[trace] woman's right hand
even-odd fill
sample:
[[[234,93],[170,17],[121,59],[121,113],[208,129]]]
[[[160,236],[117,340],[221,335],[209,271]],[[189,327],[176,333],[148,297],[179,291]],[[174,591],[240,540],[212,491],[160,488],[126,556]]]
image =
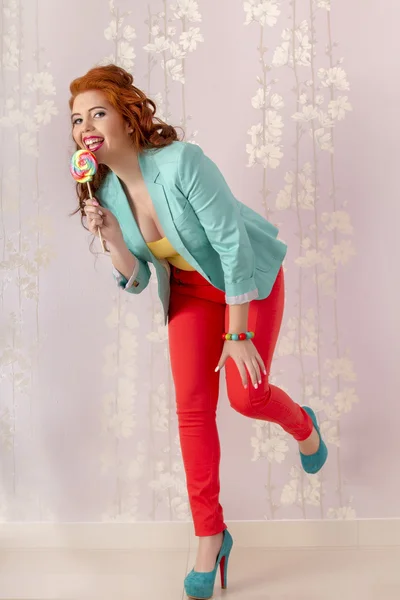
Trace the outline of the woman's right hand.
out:
[[[94,197],[93,200],[89,199],[85,201],[85,207],[84,211],[87,217],[88,230],[94,235],[98,237],[98,229],[100,228],[103,239],[107,242],[109,246],[118,246],[124,243],[122,232],[118,221],[111,211],[100,206],[96,199]]]

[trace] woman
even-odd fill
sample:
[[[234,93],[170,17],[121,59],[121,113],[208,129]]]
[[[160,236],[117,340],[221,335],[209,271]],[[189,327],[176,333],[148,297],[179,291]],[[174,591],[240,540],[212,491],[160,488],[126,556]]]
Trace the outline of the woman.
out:
[[[80,213],[87,218],[88,229],[96,236],[99,228],[110,252],[117,283],[127,292],[137,294],[145,290],[150,278],[149,262],[153,263],[157,274],[159,295],[167,322],[181,444],[191,509],[199,545],[195,567],[185,580],[185,590],[190,597],[204,599],[212,596],[218,565],[221,570],[222,587],[226,587],[227,564],[233,541],[224,523],[222,507],[219,502],[219,475],[220,449],[216,421],[220,369],[225,366],[229,400],[232,407],[245,416],[277,423],[298,441],[303,468],[309,473],[317,473],[326,461],[327,449],[321,438],[315,415],[309,407],[301,408],[282,390],[268,383],[268,375],[282,320],[284,299],[283,262],[287,247],[277,239],[277,229],[258,214],[235,199],[217,167],[197,145],[178,141],[177,131],[155,117],[156,107],[133,83],[132,75],[113,65],[95,68],[71,83],[72,134],[78,148],[86,148],[95,153],[100,166],[93,183],[97,200],[89,201],[86,186],[77,185]]]

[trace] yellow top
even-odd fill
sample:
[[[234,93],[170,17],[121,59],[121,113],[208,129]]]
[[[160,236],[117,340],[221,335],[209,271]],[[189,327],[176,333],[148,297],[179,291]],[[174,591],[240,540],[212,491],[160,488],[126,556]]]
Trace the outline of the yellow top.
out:
[[[146,244],[150,250],[157,259],[165,259],[176,268],[187,271],[193,271],[195,270],[182,256],[178,254],[169,241],[166,236],[162,239],[152,242]]]

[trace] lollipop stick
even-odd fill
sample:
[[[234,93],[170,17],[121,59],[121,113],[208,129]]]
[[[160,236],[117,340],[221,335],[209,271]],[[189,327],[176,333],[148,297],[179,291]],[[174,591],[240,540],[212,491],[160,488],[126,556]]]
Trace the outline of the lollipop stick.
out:
[[[105,253],[105,248],[103,239],[100,228],[98,228],[98,232],[101,245],[103,253]],[[87,182],[88,192],[89,190],[89,196],[92,201],[93,199],[93,197],[90,184],[91,183]]]

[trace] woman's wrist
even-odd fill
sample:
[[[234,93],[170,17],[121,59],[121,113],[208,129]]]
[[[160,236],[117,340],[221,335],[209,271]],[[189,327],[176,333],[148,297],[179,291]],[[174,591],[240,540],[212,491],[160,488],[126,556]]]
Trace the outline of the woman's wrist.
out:
[[[111,254],[120,254],[127,250],[129,251],[124,240],[122,236],[119,240],[112,242],[107,241],[107,246],[110,251]]]
[[[241,341],[250,340],[254,338],[255,337],[255,333],[250,331],[244,331],[246,332],[234,333],[223,333],[221,338],[225,341]]]
[[[113,244],[109,244],[110,253],[113,266],[128,280],[129,280],[137,264],[137,259],[131,252],[128,248],[124,241],[121,243]]]
[[[248,323],[249,303],[246,303],[238,305],[229,305],[229,326],[228,333],[239,333],[248,331]]]

